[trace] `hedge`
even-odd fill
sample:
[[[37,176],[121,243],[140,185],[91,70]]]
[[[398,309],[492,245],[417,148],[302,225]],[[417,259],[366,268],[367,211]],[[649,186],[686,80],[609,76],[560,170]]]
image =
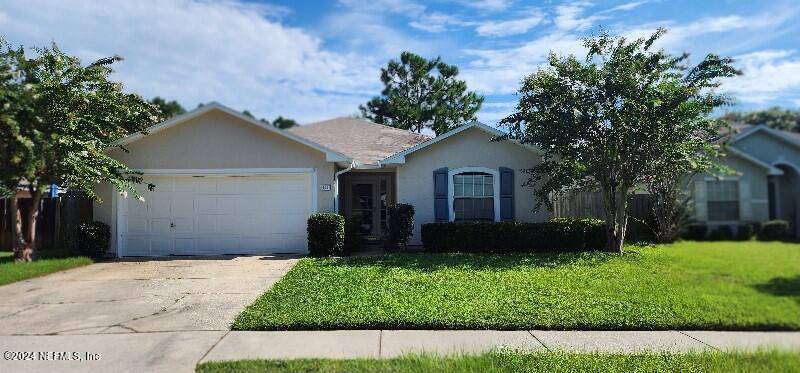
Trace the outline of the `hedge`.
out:
[[[405,248],[409,239],[413,234],[415,208],[409,204],[398,203],[388,206],[387,215],[388,213],[388,232],[385,243],[388,249],[395,249],[401,245]]]
[[[310,216],[307,222],[308,248],[310,255],[315,256],[338,256],[342,255],[344,251],[345,223],[344,217],[334,213],[317,213]]]
[[[562,219],[539,223],[499,222],[491,223],[457,222],[423,224],[421,233],[424,249],[431,252],[489,252],[493,253],[516,252],[577,251],[602,250],[606,246],[605,225],[602,220],[592,219]]]
[[[757,239],[763,241],[784,240],[788,240],[791,236],[789,223],[784,220],[772,220],[766,222],[762,224],[761,228],[757,235]]]

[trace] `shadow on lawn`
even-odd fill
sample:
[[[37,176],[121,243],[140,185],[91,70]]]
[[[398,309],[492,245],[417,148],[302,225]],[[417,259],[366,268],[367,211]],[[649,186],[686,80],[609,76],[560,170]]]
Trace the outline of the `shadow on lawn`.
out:
[[[800,304],[800,275],[793,277],[777,277],[772,279],[765,283],[753,286],[759,291],[773,295],[793,298]]]
[[[638,252],[630,252],[622,256],[612,253],[596,252],[574,253],[488,254],[446,253],[403,253],[364,257],[347,257],[329,260],[319,264],[323,266],[347,266],[354,267],[361,266],[380,267],[388,269],[396,268],[411,269],[422,271],[434,271],[450,269],[496,270],[533,267],[552,268],[564,266],[575,266],[590,267],[602,265],[611,261],[634,261],[639,260],[641,256]]]

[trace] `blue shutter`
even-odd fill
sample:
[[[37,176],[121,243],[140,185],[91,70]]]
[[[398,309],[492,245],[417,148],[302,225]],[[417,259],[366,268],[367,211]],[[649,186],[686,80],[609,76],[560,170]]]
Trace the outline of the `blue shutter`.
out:
[[[448,204],[448,168],[444,167],[433,171],[434,183],[434,217],[437,222],[444,222],[449,221]]]
[[[500,202],[500,221],[514,221],[515,217],[514,210],[514,170],[506,167],[499,167],[500,181],[500,190],[499,194]]]

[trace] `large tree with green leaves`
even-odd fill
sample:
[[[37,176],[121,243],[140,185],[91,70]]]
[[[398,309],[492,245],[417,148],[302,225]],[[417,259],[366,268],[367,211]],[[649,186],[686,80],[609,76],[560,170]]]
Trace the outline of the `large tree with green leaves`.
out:
[[[160,96],[157,96],[150,100],[150,103],[156,106],[160,110],[162,119],[168,119],[174,116],[184,114],[186,111],[184,107],[179,103],[175,100],[168,101]]]
[[[100,182],[108,182],[123,194],[129,191],[138,197],[135,185],[142,182],[141,175],[107,154],[107,149],[123,137],[143,131],[160,120],[158,108],[137,95],[123,92],[122,84],[109,80],[112,64],[122,59],[117,56],[101,59],[85,66],[76,58],[63,53],[55,44],[48,48],[35,48],[30,56],[22,47],[14,48],[0,39],[0,96],[3,100],[0,111],[0,140],[3,190],[11,197],[16,222],[14,251],[17,260],[33,260],[36,243],[36,227],[37,207],[48,185],[55,184],[85,191],[90,197],[95,198],[94,187]],[[18,214],[16,192],[21,189],[29,190],[32,207],[24,218]],[[22,219],[28,221],[23,231]]]
[[[710,54],[695,67],[687,68],[688,55],[673,56],[662,50],[654,50],[653,43],[666,32],[660,29],[651,36],[631,41],[602,32],[598,37],[584,39],[584,45],[589,52],[583,60],[573,56],[562,57],[551,53],[548,67],[525,78],[519,92],[520,100],[515,113],[501,121],[509,130],[508,137],[541,149],[541,162],[528,170],[529,178],[525,184],[533,187],[538,209],[544,204],[549,206],[549,196],[566,188],[598,188],[603,196],[608,236],[607,245],[610,250],[622,252],[627,224],[627,201],[636,185],[659,179],[672,162],[696,163],[710,161],[718,151],[713,140],[717,133],[716,124],[706,116],[710,110],[725,103],[725,98],[715,93],[719,78],[735,75],[737,71],[731,67],[731,60]]]
[[[468,90],[465,81],[457,79],[458,68],[443,62],[439,57],[429,60],[410,52],[402,52],[399,61],[391,60],[386,67],[381,70],[381,82],[385,85],[381,95],[359,107],[364,117],[377,123],[421,133],[423,128],[430,128],[438,135],[476,118],[475,114],[479,111],[483,102],[483,96]]]
[[[747,112],[730,112],[720,117],[732,124],[741,123],[755,125],[766,125],[776,129],[789,131],[800,132],[800,110],[795,110],[777,107],[773,107],[766,109]]]

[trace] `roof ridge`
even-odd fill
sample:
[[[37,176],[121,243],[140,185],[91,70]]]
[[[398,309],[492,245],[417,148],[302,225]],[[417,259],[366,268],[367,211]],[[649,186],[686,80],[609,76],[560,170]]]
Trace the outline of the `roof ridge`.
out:
[[[420,133],[409,130],[394,127],[374,122],[365,118],[351,117],[341,116],[343,117],[336,117],[320,121],[318,121],[300,125],[301,126],[312,126],[321,125],[329,122],[333,122],[339,120],[349,120],[367,123],[367,124],[380,126],[386,129],[393,131],[401,132],[406,134],[418,135],[427,138],[431,137]]]

